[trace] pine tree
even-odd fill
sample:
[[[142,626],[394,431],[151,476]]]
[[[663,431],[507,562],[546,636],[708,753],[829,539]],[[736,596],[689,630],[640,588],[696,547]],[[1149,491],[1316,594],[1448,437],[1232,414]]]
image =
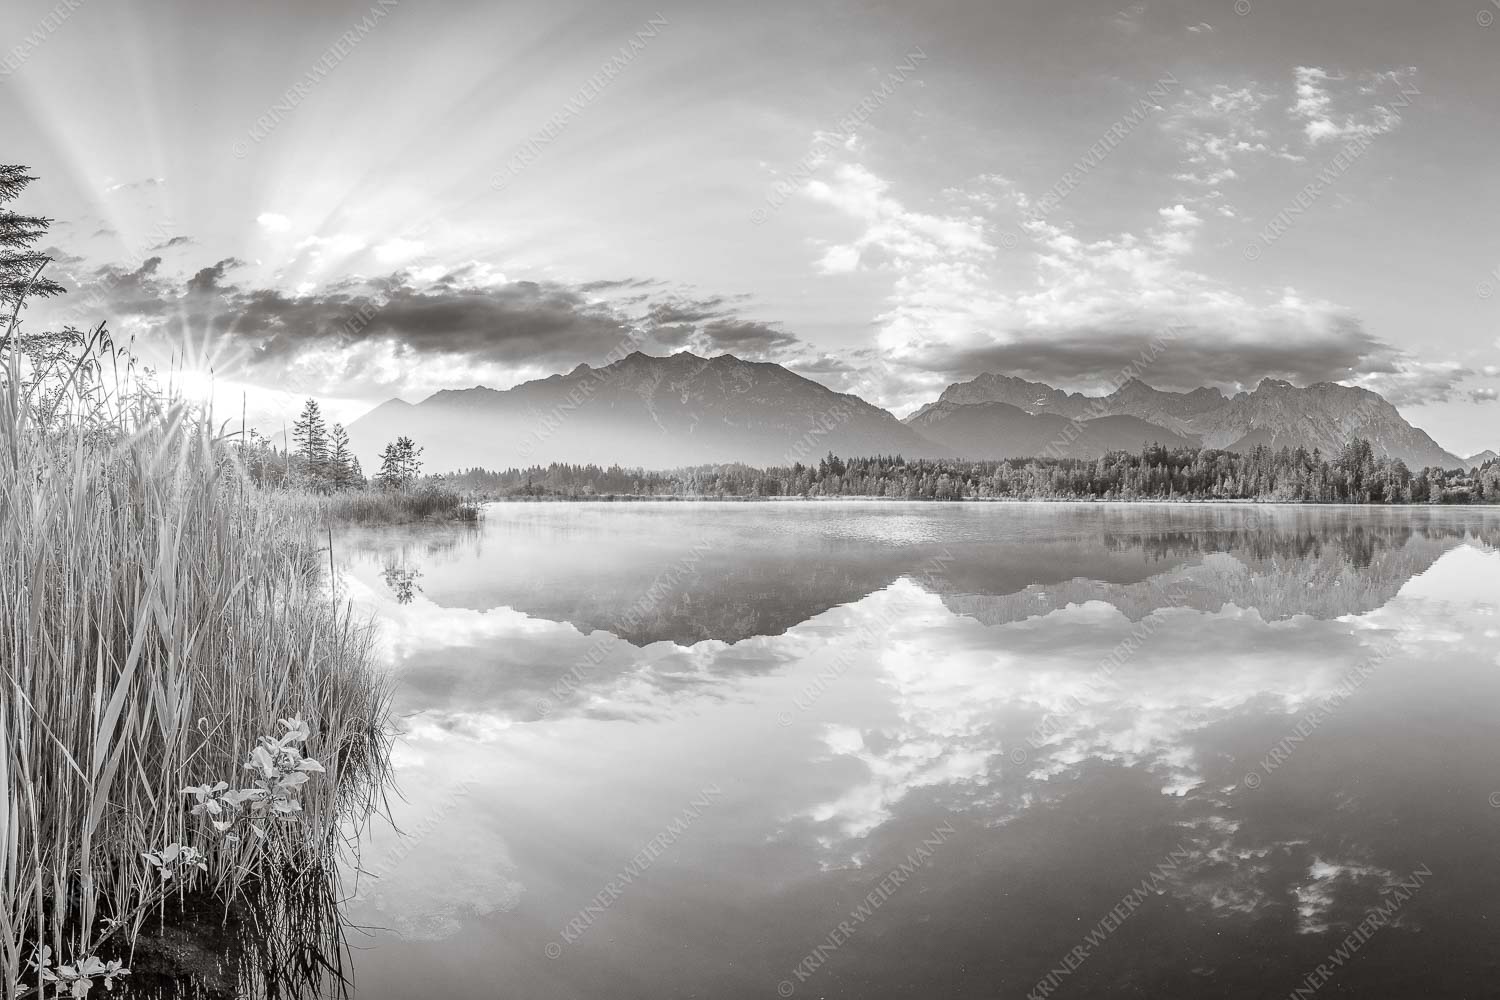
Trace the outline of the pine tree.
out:
[[[348,433],[341,424],[335,423],[330,433],[327,459],[328,475],[334,488],[339,490],[348,488],[354,484],[357,461],[351,453]]]
[[[50,261],[49,257],[32,248],[45,235],[52,220],[43,217],[22,215],[2,206],[14,200],[35,177],[27,174],[25,167],[16,165],[0,165],[0,300],[9,312],[16,309],[24,296],[46,297],[63,293],[65,288],[40,274],[41,268]]]
[[[316,400],[308,399],[299,417],[293,426],[293,439],[298,447],[298,452],[306,462],[309,473],[315,477],[322,478],[327,474],[328,450],[328,440],[326,427]]]
[[[382,465],[376,481],[388,488],[403,489],[419,476],[422,465],[419,457],[423,449],[416,446],[411,438],[401,435],[396,441],[388,444],[381,454]]]

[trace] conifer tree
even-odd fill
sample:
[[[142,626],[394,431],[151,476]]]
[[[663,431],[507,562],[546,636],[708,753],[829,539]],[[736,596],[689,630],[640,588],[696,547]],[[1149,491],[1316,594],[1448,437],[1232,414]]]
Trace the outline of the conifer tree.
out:
[[[419,457],[423,449],[417,446],[410,437],[400,436],[383,450],[381,457],[382,465],[376,481],[388,488],[404,489],[419,476],[422,464]]]
[[[348,435],[343,425],[335,422],[330,433],[327,458],[328,476],[335,489],[346,489],[354,484],[357,461],[352,454]]]
[[[306,462],[309,473],[315,477],[321,478],[326,475],[328,456],[328,434],[319,406],[314,399],[308,399],[298,419],[294,424],[292,433],[298,452]]]
[[[52,220],[38,216],[22,215],[6,207],[36,178],[26,173],[25,166],[0,165],[0,301],[6,313],[12,312],[23,297],[49,297],[66,291],[62,286],[38,272],[51,258],[35,249],[35,244],[45,235]]]

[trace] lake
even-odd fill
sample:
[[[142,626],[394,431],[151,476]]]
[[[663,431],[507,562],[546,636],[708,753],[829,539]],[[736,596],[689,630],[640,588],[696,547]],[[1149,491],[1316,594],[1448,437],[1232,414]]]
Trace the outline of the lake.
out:
[[[480,524],[350,532],[335,540],[345,593],[380,622],[380,650],[396,676],[395,821],[369,831],[349,906],[358,997],[739,998],[1490,996],[1500,987],[1500,613],[1500,510],[1204,505],[805,503],[491,504]]]

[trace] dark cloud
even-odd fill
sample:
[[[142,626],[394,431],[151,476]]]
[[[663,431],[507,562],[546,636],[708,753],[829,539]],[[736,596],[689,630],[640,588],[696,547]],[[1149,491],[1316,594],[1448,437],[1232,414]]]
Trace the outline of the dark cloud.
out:
[[[1252,386],[1268,376],[1301,384],[1352,379],[1382,372],[1395,375],[1402,370],[1400,354],[1367,333],[1352,319],[1340,319],[1315,334],[1305,330],[1267,331],[1250,338],[1202,328],[1091,329],[1062,331],[1046,336],[1030,335],[1013,341],[968,349],[935,349],[923,352],[911,367],[961,380],[986,372],[1012,374],[1054,384],[1080,384],[1112,381],[1123,372],[1136,373],[1145,381],[1163,388],[1188,389],[1204,385]]]
[[[677,299],[655,303],[648,311],[647,316],[650,323],[657,326],[673,326],[681,324],[695,324],[724,318],[726,314],[721,299],[713,299],[701,301],[689,301]]]
[[[221,282],[224,275],[228,270],[242,265],[244,261],[231,257],[220,260],[211,266],[200,270],[186,282],[185,290],[188,295],[207,295],[223,289]]]
[[[187,236],[175,236],[148,249],[152,251],[159,251],[179,247],[193,245],[197,242],[194,238]]]
[[[404,271],[371,281],[349,281],[304,295],[266,288],[243,288],[227,282],[227,274],[243,262],[225,257],[177,285],[160,277],[161,257],[152,255],[134,272],[110,266],[93,275],[93,288],[107,294],[115,315],[138,317],[169,336],[219,337],[233,355],[268,375],[291,366],[306,352],[384,343],[416,363],[424,356],[565,370],[580,362],[601,362],[624,346],[662,352],[686,346],[707,353],[735,352],[757,357],[797,343],[794,336],[774,326],[733,317],[726,298],[691,299],[677,294],[635,306],[633,293],[609,300],[598,292],[641,289],[643,280],[582,286],[528,281],[478,286],[470,271],[459,269],[431,283],[419,283]]]
[[[700,331],[699,336],[704,345],[714,350],[738,354],[768,355],[797,344],[799,339],[783,330],[776,324],[767,324],[753,321],[721,319],[705,323]]]

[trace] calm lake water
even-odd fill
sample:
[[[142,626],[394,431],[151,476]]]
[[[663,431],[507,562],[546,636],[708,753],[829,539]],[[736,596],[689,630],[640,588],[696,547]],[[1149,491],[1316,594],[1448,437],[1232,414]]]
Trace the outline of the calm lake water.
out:
[[[371,930],[352,939],[357,996],[571,998],[1281,997],[1316,983],[1320,997],[1494,997],[1500,987],[1500,510],[1074,505],[850,503],[492,504],[482,525],[351,533],[336,541],[349,596],[378,617],[405,735],[396,752],[399,837],[383,826],[370,832],[350,917]]]

